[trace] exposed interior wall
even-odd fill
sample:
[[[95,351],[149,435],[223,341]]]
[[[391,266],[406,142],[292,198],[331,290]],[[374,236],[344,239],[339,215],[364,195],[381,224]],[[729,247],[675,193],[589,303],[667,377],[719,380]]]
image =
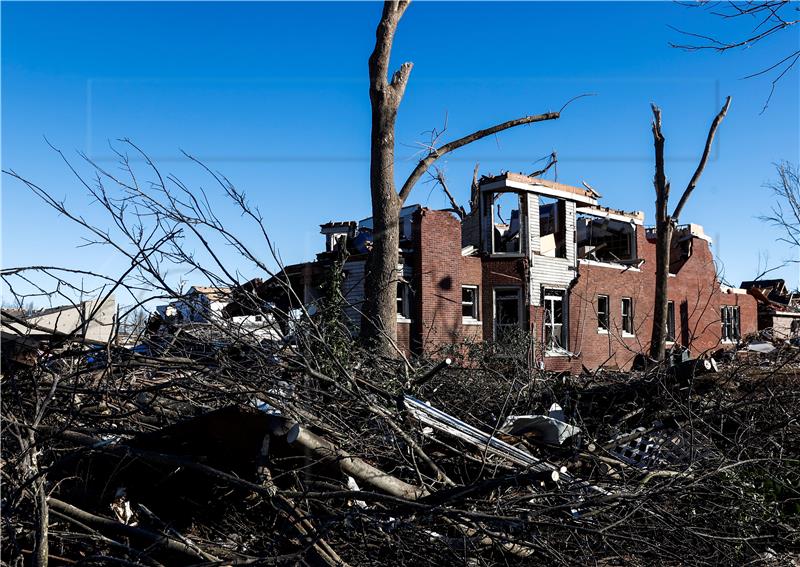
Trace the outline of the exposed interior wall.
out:
[[[564,238],[565,243],[564,257],[546,256],[542,254],[541,217],[539,209],[540,199],[536,194],[528,194],[528,213],[530,232],[530,279],[528,293],[532,306],[541,306],[541,291],[544,286],[562,289],[567,289],[576,275],[576,209],[575,202],[561,200],[557,202],[557,206],[561,235],[555,240],[558,245],[558,238]]]
[[[478,208],[467,215],[462,222],[462,247],[473,246],[480,250],[481,248],[481,234],[480,236],[481,222],[480,213]]]
[[[578,258],[584,258],[599,261],[614,262],[635,260],[636,256],[636,225],[619,220],[589,216],[579,216],[576,223],[577,233]]]

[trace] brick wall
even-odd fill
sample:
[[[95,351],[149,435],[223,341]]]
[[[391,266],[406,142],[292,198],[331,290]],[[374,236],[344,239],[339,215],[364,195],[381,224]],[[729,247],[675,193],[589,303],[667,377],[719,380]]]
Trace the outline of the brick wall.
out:
[[[491,318],[492,311],[485,311],[481,298],[483,294],[482,267],[482,261],[479,256],[461,257],[460,280],[460,285],[472,285],[478,287],[478,298],[479,304],[478,309],[479,320],[485,323],[487,316]],[[482,324],[462,324],[461,331],[461,337],[466,340],[473,341],[483,340],[484,334]]]
[[[413,225],[414,254],[407,261],[414,265],[411,323],[398,323],[398,344],[407,352],[429,352],[443,345],[462,341],[494,338],[494,289],[500,287],[519,287],[523,300],[523,325],[541,339],[543,308],[532,306],[527,296],[528,268],[526,259],[519,257],[461,256],[461,224],[448,212],[423,209],[415,213]],[[579,264],[576,278],[568,293],[568,349],[575,356],[545,356],[538,351],[535,358],[549,370],[579,372],[582,366],[592,369],[600,367],[629,369],[636,355],[648,352],[652,329],[653,293],[655,285],[655,243],[647,240],[642,227],[638,227],[636,238],[638,257],[646,260],[641,269],[586,263]],[[682,262],[678,273],[669,278],[669,299],[674,302],[676,342],[689,346],[692,356],[727,346],[721,343],[720,306],[739,304],[742,336],[757,329],[756,300],[749,295],[722,292],[716,279],[714,261],[708,242],[699,238],[693,238],[691,257]],[[462,324],[461,285],[478,285],[481,304],[479,310],[481,325]],[[597,298],[601,294],[609,297],[609,332],[599,332],[597,318]],[[622,332],[621,302],[623,298],[633,299],[634,333],[629,335]]]
[[[413,222],[414,256],[414,276],[413,287],[415,291],[411,328],[411,347],[414,352],[426,352],[440,345],[457,342],[461,329],[461,224],[450,212],[421,209],[414,214]]]
[[[525,295],[527,288],[526,268],[527,264],[526,259],[518,257],[511,258],[495,257],[482,257],[482,278],[483,286],[481,292],[482,299],[483,335],[488,341],[494,338],[494,320],[493,316],[494,310],[494,287],[520,287],[524,304],[528,303]]]
[[[570,325],[569,350],[580,355],[582,364],[591,369],[601,366],[625,369],[630,367],[636,354],[648,352],[652,332],[655,280],[655,243],[645,239],[643,227],[638,227],[637,236],[638,257],[645,259],[640,272],[634,269],[626,270],[582,263],[578,270],[579,276],[571,292],[569,309]],[[669,278],[669,299],[674,302],[676,342],[688,346],[693,357],[726,346],[721,343],[720,305],[739,305],[742,336],[756,329],[756,301],[748,295],[725,293],[720,290],[712,255],[708,242],[699,238],[693,238],[691,257],[683,262],[678,273]],[[623,335],[621,328],[621,301],[623,297],[632,298],[634,307],[634,336]],[[610,329],[608,333],[599,332],[597,321],[597,298],[600,294],[609,296]]]
[[[411,324],[406,322],[397,322],[397,347],[407,356],[412,355],[411,332]]]

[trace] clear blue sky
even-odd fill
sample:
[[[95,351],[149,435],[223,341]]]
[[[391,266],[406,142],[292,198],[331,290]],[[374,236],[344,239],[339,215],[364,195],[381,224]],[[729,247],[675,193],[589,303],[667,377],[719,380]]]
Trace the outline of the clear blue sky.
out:
[[[127,136],[191,186],[208,186],[208,179],[181,161],[181,148],[232,179],[264,212],[268,228],[287,263],[311,259],[323,243],[317,225],[330,220],[360,219],[369,215],[368,162],[370,113],[367,89],[367,63],[381,6],[376,3],[2,3],[2,164],[43,185],[99,223],[105,223],[43,137],[71,155],[80,150],[110,166],[107,141]],[[755,275],[759,252],[768,251],[772,264],[791,256],[792,251],[776,242],[780,234],[755,218],[768,211],[773,198],[761,185],[774,177],[773,161],[798,160],[799,98],[797,68],[781,81],[766,113],[759,114],[769,92],[770,78],[741,79],[798,48],[798,30],[791,30],[747,50],[724,54],[683,52],[669,47],[667,42],[681,39],[670,25],[728,38],[746,32],[750,23],[725,22],[674,3],[415,3],[409,8],[400,25],[394,48],[394,65],[410,59],[415,65],[398,120],[398,178],[410,169],[424,132],[448,122],[447,139],[516,116],[555,110],[576,94],[592,92],[599,96],[575,101],[558,121],[510,131],[468,147],[442,161],[451,187],[461,201],[467,201],[472,168],[480,160],[481,172],[534,171],[536,160],[556,149],[559,155],[558,181],[579,185],[584,179],[604,195],[604,205],[645,212],[652,219],[654,199],[650,101],[663,107],[669,173],[675,194],[684,188],[698,159],[710,122],[727,94],[733,95],[732,108],[719,133],[718,149],[681,220],[705,225],[729,281],[735,283]],[[4,176],[2,183],[2,265],[57,264],[118,272],[126,267],[107,250],[80,248],[82,232],[39,202],[27,189]],[[433,207],[447,206],[439,189],[420,183],[409,200]],[[797,265],[777,273],[798,286]],[[242,265],[245,276],[260,275]]]

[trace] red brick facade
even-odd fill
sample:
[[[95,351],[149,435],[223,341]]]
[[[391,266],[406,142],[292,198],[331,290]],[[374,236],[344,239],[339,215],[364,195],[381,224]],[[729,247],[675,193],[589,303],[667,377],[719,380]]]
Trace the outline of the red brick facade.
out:
[[[415,216],[413,226],[414,255],[413,304],[411,329],[412,333],[411,344],[412,351],[418,352],[426,350],[428,346],[454,343],[459,339],[461,327],[461,224],[452,214],[422,209]]]
[[[580,356],[580,362],[589,368],[604,366],[623,369],[629,368],[637,354],[648,351],[652,330],[655,277],[655,243],[646,239],[643,227],[637,227],[637,254],[645,261],[639,270],[583,263],[579,263],[578,276],[570,292],[569,311],[569,351]],[[722,305],[738,305],[740,309],[741,335],[756,332],[756,300],[745,294],[723,292],[716,277],[716,269],[708,242],[700,238],[692,238],[692,255],[683,262],[678,273],[669,277],[669,300],[673,302],[675,317],[675,342],[689,348],[693,357],[725,346],[721,341],[720,309]],[[634,318],[634,331],[633,336],[621,332],[621,302],[623,297],[632,298]],[[597,313],[598,295],[608,296],[610,319],[608,333],[598,329]]]
[[[444,344],[456,343],[466,338],[491,340],[494,336],[494,291],[498,288],[519,288],[525,306],[522,324],[537,337],[542,337],[543,307],[531,305],[529,295],[529,264],[525,257],[461,256],[461,223],[449,212],[423,209],[414,215],[413,243],[413,296],[411,322],[398,324],[398,342],[409,354],[430,351]],[[579,372],[582,366],[592,369],[602,367],[628,369],[637,354],[647,352],[651,335],[655,262],[655,244],[647,239],[643,226],[637,226],[636,236],[638,256],[645,261],[640,268],[594,262],[579,261],[575,278],[567,292],[568,355],[556,356],[537,354],[537,358],[546,369]],[[756,300],[747,294],[722,292],[718,281],[709,244],[704,238],[691,237],[691,254],[681,260],[678,273],[670,277],[670,300],[674,302],[676,342],[688,347],[694,356],[726,346],[721,340],[720,309],[722,305],[739,305],[741,335],[756,331]],[[464,285],[478,286],[481,301],[479,311],[480,325],[463,323],[461,290]],[[630,298],[633,306],[634,333],[629,334],[621,332],[621,298]],[[608,296],[609,331],[598,329],[597,295]]]
[[[449,212],[416,208],[406,217],[401,257],[404,278],[398,303],[408,318],[397,317],[397,346],[408,355],[431,353],[446,345],[497,338],[498,313],[505,313],[502,329],[526,329],[534,339],[534,360],[545,369],[578,373],[584,367],[629,369],[637,356],[648,352],[652,329],[655,280],[655,245],[642,225],[643,216],[616,214],[618,226],[628,227],[631,258],[618,262],[577,259],[572,250],[568,258],[543,255],[537,240],[538,223],[532,222],[523,229],[522,246],[514,253],[490,253],[491,248],[475,214],[468,221],[469,242],[462,241],[462,223]],[[718,282],[711,250],[700,226],[681,227],[673,243],[669,295],[674,315],[674,345],[688,348],[692,357],[734,344],[722,339],[721,307],[737,305],[740,336],[757,331],[757,300],[742,290],[723,289]],[[351,256],[344,270],[350,280],[345,291],[350,302],[351,318],[356,317],[364,296],[363,281],[367,251]],[[291,270],[301,297],[307,302],[315,299],[315,282],[323,276],[331,251],[325,252],[319,262],[296,265]],[[603,295],[608,311],[607,329],[598,327],[598,297]],[[622,332],[622,300],[631,310],[631,332]],[[559,326],[551,323],[561,323],[562,333],[552,332],[553,341],[549,350],[542,348],[546,331]],[[546,303],[564,316],[546,325]],[[477,288],[474,303],[465,287]],[[527,218],[537,214],[538,203],[533,203]],[[566,226],[569,219],[563,215],[557,223]],[[577,251],[577,228],[572,240]]]

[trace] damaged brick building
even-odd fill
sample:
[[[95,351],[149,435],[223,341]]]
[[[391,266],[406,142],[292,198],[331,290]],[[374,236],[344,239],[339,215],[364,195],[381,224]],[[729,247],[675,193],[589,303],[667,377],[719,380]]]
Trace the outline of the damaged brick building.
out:
[[[401,210],[401,246],[398,269],[397,323],[399,347],[411,355],[465,340],[498,340],[520,329],[531,333],[537,363],[548,370],[579,372],[581,367],[629,369],[636,356],[647,351],[651,335],[655,268],[655,231],[644,226],[644,213],[621,211],[599,206],[597,192],[520,174],[509,173],[481,179],[473,201],[474,207],[461,221],[448,211],[436,211],[412,205]],[[756,300],[743,290],[719,285],[708,238],[699,225],[679,225],[673,237],[669,289],[669,346],[685,347],[694,356],[736,343],[740,337],[757,329]],[[315,261],[284,268],[297,294],[307,305],[319,298],[319,287],[333,261],[347,249],[343,293],[349,305],[345,311],[357,329],[364,292],[364,273],[371,240],[371,219],[357,222],[332,222],[320,226],[327,246]]]

